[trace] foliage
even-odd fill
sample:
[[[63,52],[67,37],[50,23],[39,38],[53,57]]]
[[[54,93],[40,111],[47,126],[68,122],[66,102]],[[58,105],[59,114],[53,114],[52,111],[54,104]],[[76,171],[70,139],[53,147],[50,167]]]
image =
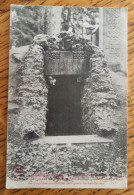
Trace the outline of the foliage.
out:
[[[101,143],[83,144],[61,145],[53,145],[37,143],[28,142],[24,142],[19,148],[14,147],[14,151],[12,145],[9,146],[8,161],[8,176],[13,179],[16,178],[20,179],[25,180],[29,179],[34,174],[46,174],[48,179],[57,179],[58,181],[57,175],[60,175],[62,180],[66,180],[66,179],[70,181],[74,179],[79,177],[84,179],[93,178],[115,178],[119,177],[120,178],[126,176],[126,163],[122,157],[119,153],[115,156],[115,152],[111,149],[110,153],[109,151],[110,149],[109,144]],[[15,172],[14,167],[18,165],[23,166],[23,170],[21,172]]]
[[[18,47],[30,44],[32,41],[34,36],[38,34],[43,33],[42,17],[41,12],[41,7],[37,6],[12,6],[11,13],[11,21],[10,42],[10,46],[14,45],[17,47]]]
[[[11,20],[10,43],[10,47],[14,46],[18,47],[28,45],[26,44],[31,44],[34,37],[35,36],[41,34],[53,34],[53,32],[49,32],[51,24],[51,20],[53,20],[51,12],[52,11],[50,7],[21,5],[21,6],[12,5],[11,8]],[[64,7],[60,9],[62,9],[61,18],[59,18],[59,19],[61,23],[60,27],[57,27],[59,32],[61,31],[66,32],[70,31],[69,27],[73,30],[70,30],[78,36],[82,35],[83,36],[79,31],[80,29],[84,28],[84,22],[86,22],[94,28],[98,18],[98,8],[84,8],[74,7],[66,8],[68,7]],[[76,50],[80,49],[81,45],[82,44],[75,46],[74,45],[72,49]],[[49,49],[53,49],[53,44],[51,44],[51,41],[48,41],[49,45]],[[66,46],[65,50],[71,49],[70,48],[66,41]],[[60,46],[62,51],[62,42],[59,46],[55,44],[55,49]],[[66,20],[66,14],[68,15]]]

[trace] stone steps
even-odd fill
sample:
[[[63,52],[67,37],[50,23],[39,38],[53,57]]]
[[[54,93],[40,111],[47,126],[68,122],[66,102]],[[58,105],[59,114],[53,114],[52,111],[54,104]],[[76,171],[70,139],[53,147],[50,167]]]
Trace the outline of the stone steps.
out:
[[[68,136],[44,136],[44,137],[39,139],[33,142],[36,143],[40,143],[44,144],[42,143],[51,144],[70,144],[85,143],[109,143],[113,142],[113,140],[108,138],[101,137],[97,135],[72,135]]]

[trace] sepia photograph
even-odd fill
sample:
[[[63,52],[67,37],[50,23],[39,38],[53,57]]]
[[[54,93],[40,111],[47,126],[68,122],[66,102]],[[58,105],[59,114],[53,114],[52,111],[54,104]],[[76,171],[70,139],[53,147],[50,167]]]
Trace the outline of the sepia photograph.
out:
[[[10,10],[10,37],[8,99],[7,165],[6,178],[6,188],[10,189],[21,188],[112,188],[121,189],[127,187],[127,8],[123,7],[85,7],[43,6],[21,5],[11,5]]]

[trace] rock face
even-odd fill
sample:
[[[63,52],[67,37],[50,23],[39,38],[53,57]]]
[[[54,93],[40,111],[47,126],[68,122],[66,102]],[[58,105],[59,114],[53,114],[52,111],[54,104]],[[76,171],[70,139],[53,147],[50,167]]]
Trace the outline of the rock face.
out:
[[[18,72],[20,76],[21,75],[19,84],[17,88],[17,94],[20,100],[21,104],[18,120],[16,127],[20,133],[22,137],[26,139],[29,138],[35,138],[40,136],[44,134],[45,129],[46,125],[46,121],[47,101],[47,95],[48,91],[44,75],[44,56],[42,47],[41,47],[37,45],[32,45],[29,50],[25,55],[21,63],[22,67],[18,68]]]
[[[94,143],[65,145],[40,144],[29,143],[28,145],[23,145],[19,148],[15,148],[15,156],[14,153],[14,149],[10,144],[10,148],[8,158],[9,158],[8,163],[8,170],[9,168],[8,174],[9,178],[13,178],[14,179],[18,178],[21,180],[27,180],[33,178],[35,174],[41,174],[45,173],[45,178],[50,180],[57,179],[56,182],[58,182],[58,176],[61,176],[59,181],[68,179],[68,181],[73,181],[74,178],[78,179],[78,175],[82,179],[88,179],[95,176],[101,178],[107,177],[107,175],[112,175],[109,177],[118,177],[126,175],[125,166],[125,161],[119,157],[116,158],[113,148],[106,143]],[[17,164],[18,165],[22,166],[22,173],[16,171]]]
[[[117,108],[118,101],[114,91],[111,85],[111,81],[108,68],[103,53],[98,54],[96,50],[95,54],[92,55],[90,59],[90,66],[91,68],[85,80],[85,81],[82,93],[82,101],[81,99],[82,107],[82,121],[84,129],[84,131],[88,133],[88,134],[92,134],[105,135],[105,136],[110,135],[110,134],[115,132],[117,128],[114,123],[114,109]]]
[[[112,87],[111,82],[110,76],[106,61],[103,53],[99,48],[87,41],[81,38],[78,38],[71,34],[66,32],[62,32],[56,37],[50,37],[47,35],[38,35],[35,37],[32,45],[30,45],[28,51],[23,56],[17,67],[16,74],[20,76],[18,84],[16,85],[15,94],[19,105],[19,109],[16,104],[15,107],[17,110],[17,123],[15,126],[16,131],[19,131],[20,135],[25,139],[30,138],[36,138],[44,134],[45,134],[46,125],[47,103],[48,86],[47,86],[45,78],[45,52],[51,50],[52,53],[55,49],[62,52],[67,51],[73,52],[73,48],[75,52],[79,52],[79,50],[88,52],[87,59],[89,70],[84,78],[84,83],[81,96],[82,123],[84,129],[83,134],[95,134],[102,135],[106,136],[116,131],[116,128],[114,118],[114,110],[117,106],[118,102],[115,94]],[[66,41],[70,47],[66,48]],[[83,46],[79,48],[78,45]]]
[[[90,40],[87,40],[82,37],[78,37],[73,34],[75,33],[64,31],[63,31],[58,34],[54,36],[44,35],[45,34],[40,34],[34,37],[33,42],[34,44],[38,44],[38,45],[42,46],[45,51],[90,51],[90,55],[91,53],[91,51],[96,48],[96,47],[91,44]]]

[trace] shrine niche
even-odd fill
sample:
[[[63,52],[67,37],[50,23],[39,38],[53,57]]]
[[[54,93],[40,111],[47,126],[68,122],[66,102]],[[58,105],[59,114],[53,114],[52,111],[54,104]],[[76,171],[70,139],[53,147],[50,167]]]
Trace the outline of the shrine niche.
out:
[[[17,68],[22,77],[20,80],[17,94],[19,99],[23,102],[19,114],[18,125],[19,127],[21,122],[21,135],[26,138],[27,136],[30,138],[39,137],[43,135],[77,135],[82,134],[107,136],[113,134],[116,130],[115,121],[113,120],[114,110],[117,106],[118,102],[115,94],[112,88],[108,67],[103,52],[89,41],[80,38],[76,38],[73,34],[69,35],[63,32],[55,38],[44,35],[37,35],[34,39],[33,43],[29,48],[23,59],[23,67]],[[25,113],[27,113],[27,120],[25,120]],[[69,40],[71,40],[70,44],[66,45]],[[65,50],[67,46],[68,50]]]

